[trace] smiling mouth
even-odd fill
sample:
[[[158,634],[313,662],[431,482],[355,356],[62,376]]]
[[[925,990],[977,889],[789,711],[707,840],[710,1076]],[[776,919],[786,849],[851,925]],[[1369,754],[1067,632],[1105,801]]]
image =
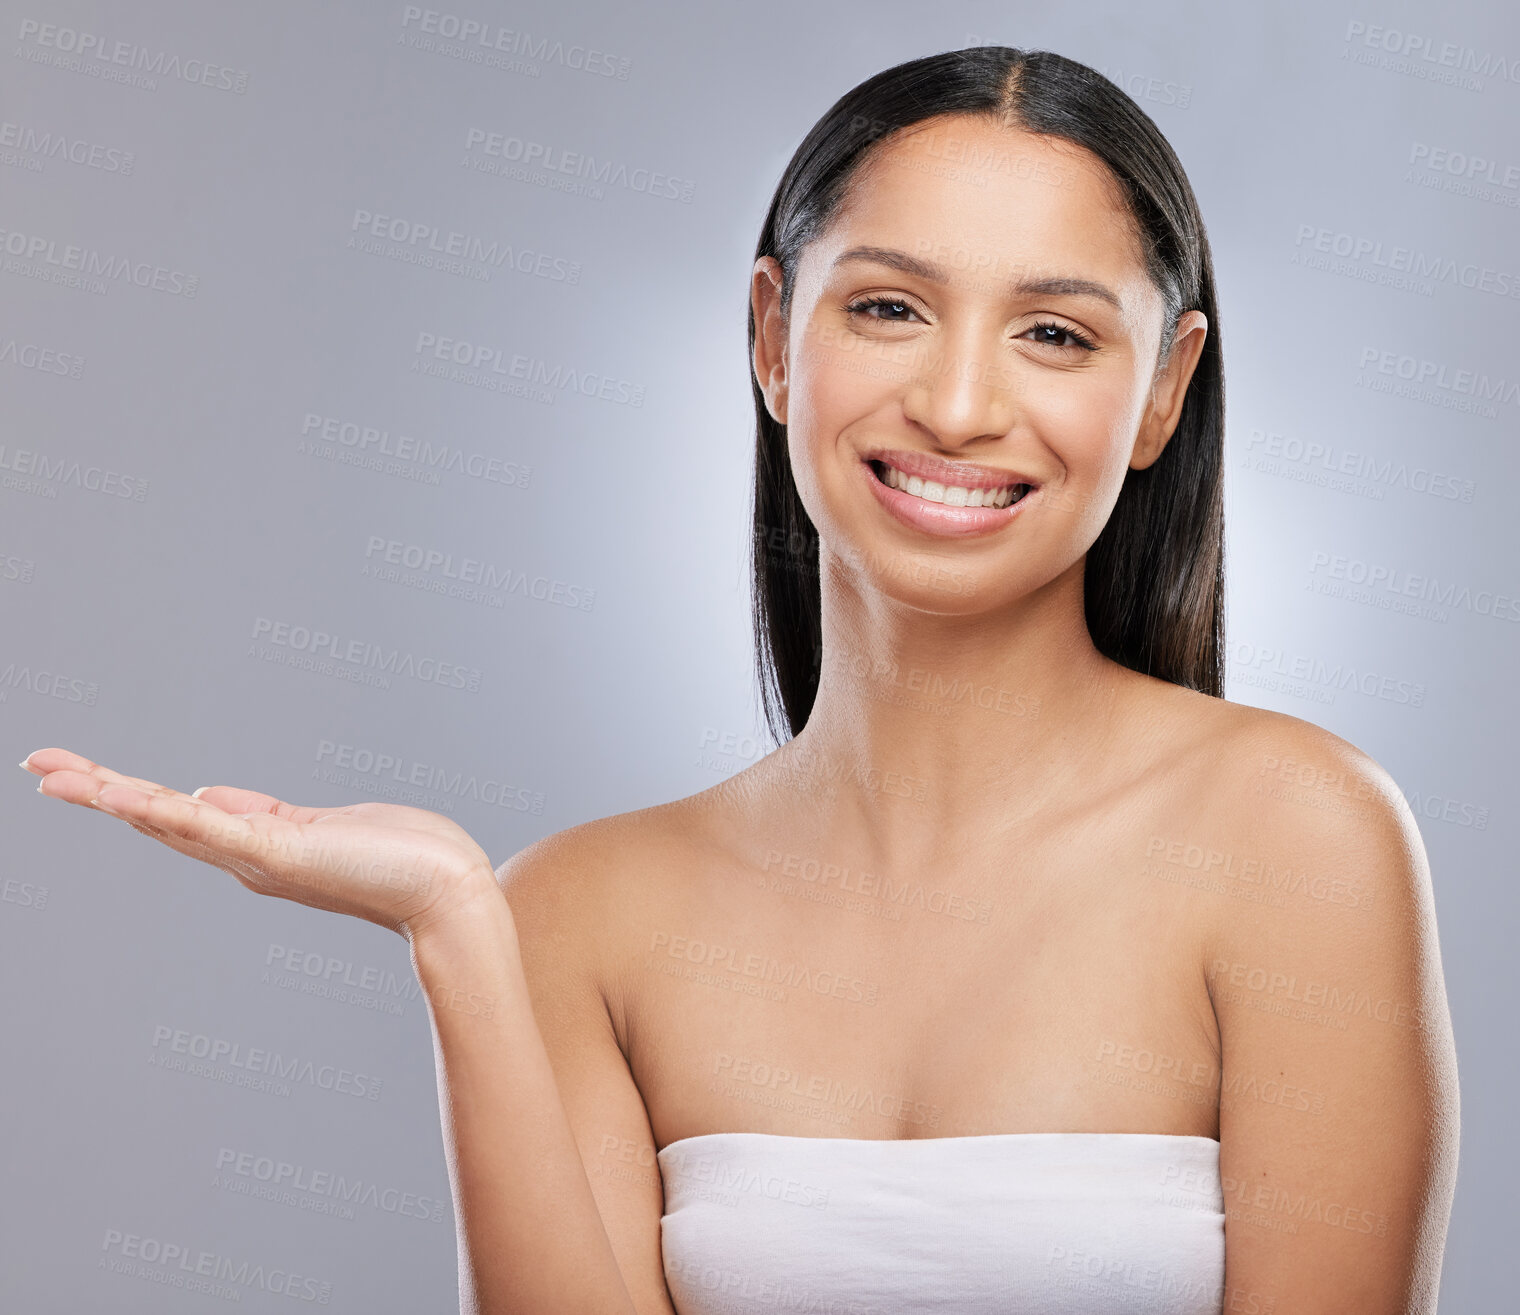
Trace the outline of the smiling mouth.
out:
[[[995,488],[974,488],[928,480],[916,475],[908,475],[880,460],[869,460],[868,464],[876,478],[885,485],[911,496],[927,501],[955,507],[970,507],[1005,508],[1019,502],[1033,487],[1025,483],[1013,483]]]

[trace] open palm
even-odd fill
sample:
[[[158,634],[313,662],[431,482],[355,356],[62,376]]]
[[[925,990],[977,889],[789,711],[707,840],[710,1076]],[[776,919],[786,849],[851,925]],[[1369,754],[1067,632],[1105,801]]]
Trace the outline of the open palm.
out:
[[[254,791],[228,786],[204,787],[190,795],[142,778],[128,777],[63,748],[51,747],[33,752],[21,765],[42,778],[37,789],[46,795],[113,815],[177,851],[228,871],[249,890],[368,920],[410,938],[422,926],[494,887],[493,867],[483,849],[454,821],[424,809],[373,801],[332,808],[302,807]]]

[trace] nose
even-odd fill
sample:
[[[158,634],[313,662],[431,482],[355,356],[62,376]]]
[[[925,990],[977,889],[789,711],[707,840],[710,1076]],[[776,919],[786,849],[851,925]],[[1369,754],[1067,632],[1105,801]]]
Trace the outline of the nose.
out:
[[[996,341],[968,329],[925,349],[924,356],[908,381],[902,401],[904,416],[930,433],[940,445],[949,449],[1005,436],[1015,423],[1018,376]]]

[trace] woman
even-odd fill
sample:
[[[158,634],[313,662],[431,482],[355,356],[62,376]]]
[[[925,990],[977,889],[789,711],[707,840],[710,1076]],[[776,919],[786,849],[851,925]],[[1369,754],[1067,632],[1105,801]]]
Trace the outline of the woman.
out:
[[[750,336],[758,427],[755,520],[756,636],[767,712],[786,744],[721,785],[680,801],[567,829],[499,866],[451,821],[379,802],[316,810],[225,785],[185,795],[52,748],[28,758],[42,793],[105,811],[261,892],[370,920],[406,936],[431,1006],[449,1167],[461,1229],[461,1303],[483,1311],[954,1311],[1433,1312],[1457,1159],[1457,1083],[1428,873],[1413,818],[1389,776],[1351,745],[1309,724],[1221,699],[1223,381],[1214,283],[1206,235],[1181,165],[1154,125],[1122,91],[1084,65],[1047,53],[984,46],[907,62],[869,79],[833,105],[798,148],[775,194],[752,268]]]

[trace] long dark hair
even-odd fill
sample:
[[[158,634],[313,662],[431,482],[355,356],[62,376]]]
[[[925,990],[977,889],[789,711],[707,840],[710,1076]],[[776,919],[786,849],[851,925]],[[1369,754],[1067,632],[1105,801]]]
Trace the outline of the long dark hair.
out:
[[[1148,273],[1164,300],[1163,354],[1184,310],[1199,309],[1208,317],[1208,332],[1173,435],[1162,454],[1148,469],[1129,470],[1109,520],[1087,554],[1084,577],[1086,621],[1096,648],[1116,663],[1218,697],[1223,688],[1223,368],[1211,252],[1195,197],[1177,156],[1153,121],[1116,84],[1088,66],[1051,52],[982,45],[915,59],[878,73],[842,96],[815,124],[792,156],[775,191],[755,252],[778,260],[784,273],[780,312],[786,317],[800,253],[827,226],[869,147],[895,131],[940,114],[973,114],[1083,146],[1108,166],[1121,188],[1141,237]],[[822,638],[818,534],[799,497],[790,464],[785,427],[772,419],[752,369],[756,423],[753,576],[755,652],[765,718],[778,744],[803,729],[818,690]],[[756,324],[750,309],[749,346],[752,362]]]

